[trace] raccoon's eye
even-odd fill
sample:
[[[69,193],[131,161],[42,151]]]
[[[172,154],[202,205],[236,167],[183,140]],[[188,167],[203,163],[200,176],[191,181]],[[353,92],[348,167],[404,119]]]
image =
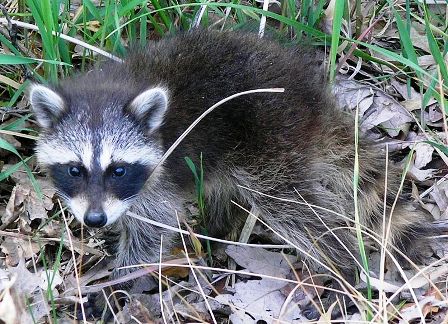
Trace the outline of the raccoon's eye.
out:
[[[82,173],[81,170],[81,168],[74,166],[70,166],[68,169],[68,174],[73,177],[80,177]]]
[[[112,173],[114,177],[123,177],[126,173],[126,169],[123,167],[116,167],[113,171],[113,173]]]

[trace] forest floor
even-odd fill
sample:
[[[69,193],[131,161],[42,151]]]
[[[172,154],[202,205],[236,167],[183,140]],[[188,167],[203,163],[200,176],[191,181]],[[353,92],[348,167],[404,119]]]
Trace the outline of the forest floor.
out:
[[[448,79],[448,6],[444,0],[435,5],[418,1],[295,1],[291,0],[212,2],[185,2],[150,0],[96,1],[7,0],[1,5],[0,32],[0,117],[0,320],[6,323],[64,323],[78,320],[89,322],[102,321],[101,316],[93,319],[86,306],[87,294],[107,294],[108,277],[113,267],[103,241],[94,230],[82,227],[59,200],[49,180],[36,164],[33,149],[39,131],[25,94],[31,82],[54,82],[77,71],[85,71],[100,58],[109,55],[124,55],[128,44],[154,42],[170,32],[198,27],[228,30],[251,27],[255,32],[278,36],[287,44],[309,43],[321,51],[332,88],[341,109],[358,114],[361,133],[387,152],[395,164],[404,170],[406,184],[403,195],[428,212],[435,221],[446,222],[448,217],[448,128],[446,118]],[[278,239],[260,224],[248,221],[243,232],[227,242],[216,244],[209,248],[192,234],[193,250],[169,264],[149,266],[141,270],[133,288],[123,294],[109,295],[110,304],[119,300],[120,308],[113,314],[113,321],[121,323],[182,322],[249,323],[297,323],[307,321],[300,310],[313,299],[325,298],[325,287],[332,283],[319,276],[310,278],[307,264],[280,245],[269,248],[259,243],[280,243]],[[369,278],[360,274],[352,293],[356,301],[337,321],[350,323],[383,322],[401,323],[416,322],[437,323],[448,322],[448,298],[447,293],[448,255],[442,246],[434,246],[434,252],[421,264],[412,269],[402,269],[399,265],[383,264],[381,251],[369,251]],[[320,323],[330,322],[331,309],[321,311]],[[200,209],[194,201],[190,207],[191,214],[200,214]]]

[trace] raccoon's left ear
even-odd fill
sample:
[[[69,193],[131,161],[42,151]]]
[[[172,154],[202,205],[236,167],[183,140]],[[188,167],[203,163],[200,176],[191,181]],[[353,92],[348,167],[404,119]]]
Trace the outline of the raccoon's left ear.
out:
[[[140,94],[133,100],[129,106],[129,110],[140,120],[146,122],[150,133],[158,129],[162,123],[168,104],[168,94],[166,90],[160,87],[156,87],[145,91]]]

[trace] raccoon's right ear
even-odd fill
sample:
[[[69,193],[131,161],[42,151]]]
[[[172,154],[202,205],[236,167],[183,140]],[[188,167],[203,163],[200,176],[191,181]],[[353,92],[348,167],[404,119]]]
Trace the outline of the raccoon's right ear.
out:
[[[45,129],[51,128],[57,119],[64,111],[64,102],[60,95],[59,95],[51,89],[39,84],[32,84],[29,90],[28,96],[37,120],[40,126]]]
[[[168,93],[166,89],[159,87],[146,90],[137,96],[130,104],[128,109],[136,116],[139,121],[145,122],[148,127],[149,132],[152,132],[158,129],[163,122],[164,115],[168,107]]]

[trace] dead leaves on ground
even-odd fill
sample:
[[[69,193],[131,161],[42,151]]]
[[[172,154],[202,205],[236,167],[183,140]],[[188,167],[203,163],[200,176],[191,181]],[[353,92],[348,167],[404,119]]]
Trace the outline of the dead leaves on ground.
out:
[[[108,277],[113,266],[102,259],[104,252],[100,250],[101,243],[84,231],[89,236],[81,239],[79,228],[71,226],[68,234],[60,216],[52,217],[58,209],[55,205],[55,192],[45,178],[34,175],[43,196],[39,196],[26,173],[18,170],[10,178],[11,187],[7,200],[0,207],[0,249],[2,253],[0,272],[0,319],[7,323],[26,323],[45,320],[45,316],[52,317],[50,291],[57,310],[69,318],[74,314],[65,310],[64,305],[78,303],[77,288],[91,285]],[[368,49],[362,49],[383,64],[372,61],[364,61],[358,57],[348,57],[333,88],[340,107],[350,112],[359,111],[361,131],[383,149],[387,146],[390,154],[398,154],[397,162],[408,169],[408,177],[412,182],[412,197],[438,221],[447,221],[448,206],[447,157],[444,151],[429,142],[444,144],[448,142],[444,130],[443,114],[438,103],[431,98],[424,107],[422,92],[431,84],[427,76],[423,74],[422,89],[397,66],[397,60]],[[225,251],[239,266],[241,271],[236,275],[210,270],[199,279],[209,304],[205,303],[189,268],[172,268],[162,274],[166,286],[161,293],[150,277],[140,277],[134,290],[129,292],[132,298],[117,315],[122,322],[130,322],[132,317],[147,323],[160,321],[162,308],[167,319],[184,319],[200,321],[211,321],[210,309],[217,317],[230,318],[234,324],[261,321],[271,323],[275,318],[290,322],[305,321],[299,311],[310,299],[322,295],[322,289],[302,289],[309,277],[295,258],[281,253],[260,249],[229,246]],[[428,277],[443,287],[447,265],[443,263],[410,281],[418,300],[412,300],[409,290],[403,289],[400,296],[409,300],[400,310],[401,322],[418,321],[421,315],[431,314],[435,324],[445,319],[446,304],[438,291],[428,284]],[[394,51],[399,43],[399,34],[389,15],[379,16],[376,24],[366,18],[361,23],[361,30],[371,29],[361,40]],[[436,75],[436,63],[432,56],[423,25],[412,20],[410,35],[414,47],[424,54],[418,57],[418,65],[430,75]],[[377,274],[373,272],[371,282],[374,288],[391,294],[399,291],[404,284],[400,276],[389,269],[384,282],[379,282]],[[0,151],[0,164],[4,171],[18,160],[5,151]],[[27,150],[20,140],[6,134],[0,136],[18,150]],[[332,13],[330,5],[320,26],[331,33]],[[375,8],[367,0],[361,9],[362,17],[368,17]],[[438,250],[436,256],[429,257],[430,263],[446,257],[445,252]],[[66,236],[71,234],[76,260],[71,257],[71,247]],[[82,264],[83,270],[78,281],[73,270]],[[58,268],[54,266],[58,248],[62,245]],[[90,21],[88,28],[95,31],[98,27],[97,21]],[[361,320],[361,315],[354,314],[351,321]],[[321,287],[324,283],[316,278],[314,284]],[[235,284],[226,284],[227,278],[235,279]],[[46,268],[42,263],[42,258],[49,258]],[[348,37],[355,37],[349,34],[354,29],[345,31]],[[400,303],[398,299],[393,301],[394,307]],[[416,273],[407,273],[410,278]]]

